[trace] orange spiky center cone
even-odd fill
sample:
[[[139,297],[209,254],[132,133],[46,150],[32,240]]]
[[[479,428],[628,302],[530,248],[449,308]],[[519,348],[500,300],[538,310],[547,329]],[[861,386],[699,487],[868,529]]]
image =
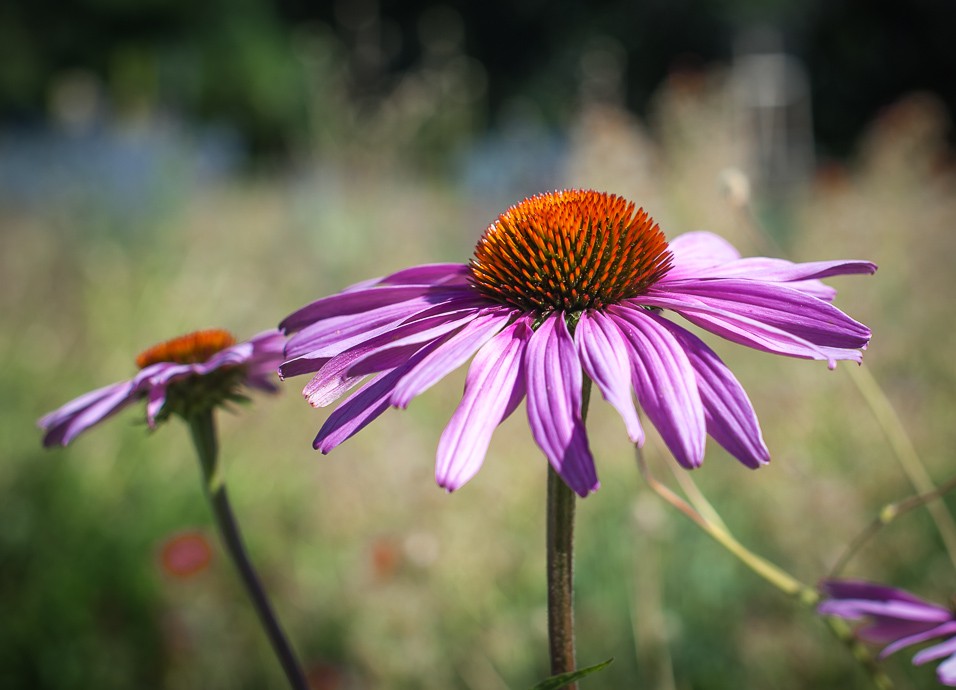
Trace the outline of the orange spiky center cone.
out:
[[[165,362],[184,364],[198,364],[206,361],[215,354],[235,344],[236,340],[230,332],[220,329],[208,329],[187,334],[153,346],[139,354],[136,358],[136,363],[140,370],[156,363]]]
[[[533,196],[511,207],[489,226],[477,244],[470,266],[473,284],[485,295],[497,301],[526,309],[542,311],[597,309],[643,293],[671,268],[672,256],[663,232],[644,210],[635,208],[635,204],[615,195],[588,190],[564,190]]]

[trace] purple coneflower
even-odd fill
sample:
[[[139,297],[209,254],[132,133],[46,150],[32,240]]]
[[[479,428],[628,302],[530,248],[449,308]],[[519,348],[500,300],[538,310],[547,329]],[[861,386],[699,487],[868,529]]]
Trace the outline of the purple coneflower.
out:
[[[265,331],[240,344],[227,330],[212,329],[191,333],[153,346],[136,357],[139,373],[132,378],[88,393],[40,419],[37,423],[44,432],[44,446],[66,445],[84,431],[138,400],[146,399],[146,418],[150,428],[176,414],[189,426],[203,475],[205,491],[224,546],[235,566],[293,690],[308,690],[307,680],[247,554],[227,493],[219,458],[219,446],[214,417],[215,410],[229,402],[245,401],[240,389],[245,386],[272,392],[276,391],[275,372],[281,361],[285,337],[276,330]],[[164,564],[171,573],[184,576],[203,568],[209,560],[196,540],[176,542],[163,552]]]
[[[945,685],[956,686],[956,615],[952,610],[923,600],[901,590],[867,582],[830,580],[822,584],[822,590],[829,598],[818,607],[819,613],[853,620],[869,619],[869,623],[860,627],[856,633],[864,640],[887,645],[880,655],[884,657],[905,647],[944,637],[945,641],[925,649],[914,656],[913,663],[917,665],[948,657],[937,669],[938,680]]]
[[[315,373],[302,392],[313,406],[329,405],[369,374],[375,376],[334,410],[315,438],[314,447],[325,454],[360,430],[390,406],[405,408],[410,400],[472,357],[463,397],[438,443],[436,475],[438,484],[450,491],[460,487],[479,471],[494,429],[527,397],[527,412],[532,435],[557,473],[582,497],[599,486],[581,414],[585,374],[621,415],[630,439],[640,445],[645,438],[631,392],[680,464],[690,469],[701,465],[707,433],[742,463],[755,468],[770,460],[755,413],[744,390],[723,362],[697,336],[666,318],[663,310],[673,311],[697,326],[735,342],[775,354],[834,362],[844,359],[860,362],[871,331],[830,304],[836,292],[818,280],[833,275],[873,273],[876,265],[864,261],[792,262],[765,258],[742,259],[730,244],[709,232],[687,233],[669,243],[646,211],[617,196],[593,191],[569,190],[533,196],[505,211],[484,233],[469,264],[422,265],[356,285],[295,311],[279,327],[291,336],[280,372],[283,377]]]
[[[116,383],[85,394],[39,420],[38,425],[45,432],[43,446],[67,445],[82,432],[141,399],[146,399],[146,419],[151,428],[174,412],[185,417],[228,401],[243,400],[238,390],[243,385],[271,392],[275,391],[275,371],[282,358],[282,351],[285,338],[275,330],[261,333],[239,344],[227,330],[211,329],[188,334],[154,346],[137,356],[136,363],[140,370],[132,379]]]

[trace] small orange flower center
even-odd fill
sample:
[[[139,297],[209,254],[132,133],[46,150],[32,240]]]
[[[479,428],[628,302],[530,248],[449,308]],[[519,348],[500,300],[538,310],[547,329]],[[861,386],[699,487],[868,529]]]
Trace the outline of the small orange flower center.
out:
[[[156,363],[167,362],[182,364],[193,364],[205,362],[216,353],[235,344],[236,340],[230,332],[220,329],[210,329],[195,332],[172,339],[149,348],[141,353],[136,358],[136,364],[141,369]]]
[[[533,196],[511,207],[489,226],[478,243],[470,265],[473,282],[480,291],[492,299],[523,308],[543,311],[597,309],[640,294],[666,274],[671,266],[672,256],[662,230],[643,209],[635,209],[635,204],[615,195],[588,190],[564,190]]]

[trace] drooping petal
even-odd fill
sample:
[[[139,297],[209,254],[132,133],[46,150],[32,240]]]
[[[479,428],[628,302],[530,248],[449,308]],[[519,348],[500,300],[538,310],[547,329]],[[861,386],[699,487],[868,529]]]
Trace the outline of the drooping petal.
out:
[[[461,315],[454,313],[450,315],[439,315],[394,326],[389,330],[328,359],[324,360],[313,378],[303,390],[303,394],[313,406],[325,406],[335,400],[368,374],[393,369],[405,363],[428,342],[436,340],[466,323],[473,318],[472,314]],[[360,366],[361,370],[352,370]]]
[[[146,417],[148,426],[152,429],[156,427],[156,419],[166,402],[166,396],[169,380],[152,383],[147,391]]]
[[[659,281],[663,285],[686,279],[739,278],[758,281],[787,283],[791,288],[825,301],[832,301],[837,290],[824,284],[821,279],[839,275],[870,274],[876,271],[876,265],[871,262],[854,260],[844,260],[796,263],[782,259],[759,257],[741,258],[736,249],[727,241],[712,233],[700,231],[682,234],[669,243],[674,256],[673,268]]]
[[[633,381],[638,400],[676,460],[684,467],[695,468],[702,463],[705,449],[706,429],[704,409],[697,386],[695,372],[682,346],[668,330],[649,317],[645,310],[631,308],[624,305],[618,305],[609,309],[609,314],[625,335],[630,345]]]
[[[410,368],[416,364],[436,346],[434,342],[425,345],[403,365],[392,370],[380,373],[355,392],[333,411],[321,428],[313,443],[313,447],[325,454],[355,434],[380,415],[390,406],[389,399],[396,383]]]
[[[605,315],[597,311],[583,312],[575,330],[574,338],[585,373],[592,379],[606,400],[618,410],[624,422],[630,441],[643,446],[644,435],[632,397],[631,364],[627,355],[628,347],[623,335],[617,325]]]
[[[513,310],[501,308],[489,311],[477,316],[461,330],[450,337],[439,347],[408,372],[396,386],[391,402],[396,407],[405,408],[414,397],[418,396],[449,373],[463,364],[497,333],[502,329],[513,316]]]
[[[462,486],[476,474],[482,465],[494,430],[517,406],[525,395],[523,363],[524,353],[532,332],[526,320],[522,319],[507,327],[491,338],[477,353],[469,369],[462,399],[441,436],[438,446],[436,461],[436,480],[440,487],[452,491]]]
[[[353,362],[364,354],[363,350],[358,349],[348,351],[325,361],[306,386],[302,389],[302,394],[312,407],[324,407],[337,400],[350,389],[365,377],[364,375],[350,376],[346,374]]]
[[[916,654],[913,659],[914,665],[919,665],[951,655],[956,654],[956,638],[952,638],[941,643],[925,649]]]
[[[533,437],[542,449],[554,469],[571,488],[582,497],[597,489],[599,485],[581,414],[582,394],[582,371],[576,349],[567,327],[563,313],[556,312],[544,320],[531,337],[525,352],[525,365],[528,417]]]
[[[956,621],[949,621],[936,626],[899,639],[888,645],[881,653],[881,657],[888,656],[901,649],[910,646],[923,643],[930,640],[945,636],[951,636],[956,634]]]
[[[696,383],[704,409],[707,432],[734,457],[749,467],[756,468],[769,462],[770,454],[763,440],[757,416],[745,391],[736,378],[717,355],[700,339],[685,329],[653,313],[646,314],[672,333],[681,344],[696,374]]]
[[[731,341],[763,351],[799,358],[825,360],[832,369],[838,360],[862,361],[862,353],[856,349],[823,346],[809,341],[785,330],[751,317],[716,307],[692,296],[681,295],[660,290],[640,296],[639,304],[671,309],[696,325]],[[639,301],[633,300],[636,306]]]
[[[697,278],[737,278],[770,282],[781,282],[785,283],[809,280],[818,280],[834,276],[872,274],[876,272],[877,266],[872,262],[857,260],[840,260],[805,262],[793,262],[782,259],[759,257],[749,257],[701,270]]]
[[[695,299],[719,313],[734,316],[743,316],[779,329],[819,346],[852,349],[865,347],[871,335],[870,330],[829,303],[814,298],[784,285],[737,279],[686,281],[667,284],[666,293]],[[659,291],[652,289],[648,300],[642,297],[640,302],[653,305],[653,298]]]
[[[313,443],[315,449],[326,454],[356,433],[388,409],[388,397],[399,376],[394,370],[389,372],[383,372],[373,378],[349,397],[332,412],[320,429]]]
[[[359,359],[354,362],[348,373],[352,375],[362,375],[393,368],[402,363],[424,343],[437,340],[465,326],[474,320],[477,311],[469,310],[447,314],[441,314],[405,323],[386,333],[364,343],[361,347],[365,352]]]
[[[85,430],[111,416],[136,400],[136,393],[130,381],[124,381],[97,389],[78,398],[41,418],[36,424],[45,432],[42,444],[46,447],[57,445],[65,446]]]
[[[734,278],[776,283],[789,283],[807,281],[818,281],[825,278],[844,275],[874,274],[878,267],[872,262],[857,260],[842,260],[807,262],[792,262],[784,259],[761,257],[746,257],[718,263],[713,263],[702,258],[698,259],[698,263],[682,264],[676,269],[672,269],[660,282],[667,283],[683,280],[726,279]]]

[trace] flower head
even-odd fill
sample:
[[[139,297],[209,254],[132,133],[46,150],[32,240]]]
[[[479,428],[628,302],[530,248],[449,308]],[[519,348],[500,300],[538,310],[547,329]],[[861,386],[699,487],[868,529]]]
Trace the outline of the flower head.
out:
[[[135,402],[145,398],[147,423],[152,427],[172,414],[178,414],[185,417],[230,401],[243,399],[238,390],[243,385],[271,392],[275,391],[274,372],[281,361],[285,338],[275,330],[263,332],[244,342],[237,344],[234,337],[226,331],[216,329],[195,332],[158,344],[136,356],[136,363],[140,370],[132,379],[116,383],[88,393],[41,418],[37,424],[45,433],[43,440],[44,446],[67,445],[82,432]]]
[[[917,665],[948,657],[937,669],[938,679],[945,685],[956,686],[956,613],[949,609],[927,602],[904,591],[867,582],[830,580],[822,584],[822,590],[829,598],[818,607],[819,613],[854,621],[864,619],[869,621],[856,631],[862,639],[887,645],[880,654],[884,657],[905,647],[944,637],[948,639],[923,650],[914,656],[913,663]]]
[[[863,260],[799,263],[763,258],[743,259],[725,240],[706,232],[687,233],[669,243],[648,214],[620,197],[594,191],[568,190],[534,196],[510,208],[487,228],[470,263],[421,265],[357,285],[306,306],[287,317],[279,327],[291,335],[280,376],[314,374],[302,393],[314,407],[329,405],[370,374],[372,378],[337,407],[320,430],[313,445],[325,454],[361,429],[390,406],[404,408],[416,396],[472,357],[463,397],[438,442],[436,478],[440,486],[454,491],[480,469],[494,429],[525,399],[532,436],[565,482],[582,497],[599,486],[582,418],[582,380],[586,374],[621,415],[632,442],[645,440],[633,395],[678,461],[688,469],[701,465],[707,433],[748,467],[758,467],[770,459],[751,403],[732,373],[698,337],[664,316],[664,309],[731,341],[769,352],[808,359],[860,361],[871,331],[830,304],[836,293],[819,280],[833,275],[875,272],[876,266]]]

